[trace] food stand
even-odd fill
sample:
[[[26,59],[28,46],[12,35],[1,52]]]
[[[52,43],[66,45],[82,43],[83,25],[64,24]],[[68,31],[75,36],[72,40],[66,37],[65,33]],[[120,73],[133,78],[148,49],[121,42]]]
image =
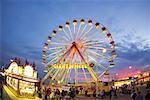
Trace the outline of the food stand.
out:
[[[10,87],[20,95],[22,96],[26,95],[24,96],[33,96],[37,91],[37,83],[39,83],[39,80],[37,78],[37,71],[35,69],[35,64],[31,65],[32,64],[24,64],[26,65],[18,66],[18,65],[16,61],[11,61],[9,68],[5,70],[6,80],[7,85]]]

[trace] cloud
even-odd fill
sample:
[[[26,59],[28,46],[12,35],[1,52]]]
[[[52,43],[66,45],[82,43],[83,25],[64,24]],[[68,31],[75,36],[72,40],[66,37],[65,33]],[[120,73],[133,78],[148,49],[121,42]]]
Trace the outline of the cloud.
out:
[[[138,67],[136,68],[141,68],[142,71],[144,65],[145,66],[149,66],[150,64],[149,59],[150,61],[150,55],[149,57],[150,51],[150,41],[143,38],[144,37],[139,37],[136,33],[132,33],[132,31],[130,34],[126,34],[122,37],[122,41],[118,42],[116,47],[118,56],[116,63],[117,68],[116,69],[115,67],[116,71],[118,67],[118,69],[121,69],[123,67],[127,67],[131,65]],[[149,70],[149,67],[145,67],[148,68]]]

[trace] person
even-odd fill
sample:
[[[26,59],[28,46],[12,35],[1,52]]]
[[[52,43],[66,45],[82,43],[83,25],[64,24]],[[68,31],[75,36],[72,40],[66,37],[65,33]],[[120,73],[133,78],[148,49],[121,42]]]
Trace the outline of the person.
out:
[[[1,94],[0,96],[3,100],[3,85],[1,80],[0,83],[0,92]]]
[[[93,97],[96,97],[96,88],[93,92]]]
[[[75,98],[75,88],[72,87],[70,90],[70,98],[73,99]]]
[[[150,92],[148,90],[147,93],[145,96],[145,100],[150,100]]]
[[[62,100],[64,100],[65,95],[65,91],[63,89],[61,93]]]
[[[131,98],[134,100],[135,100],[137,94],[136,93],[134,89],[131,94]]]
[[[137,94],[137,97],[136,95],[135,100],[143,100],[143,95],[142,97],[140,90]]]
[[[60,100],[60,93],[59,88],[58,90],[57,88],[55,93],[56,99],[54,100]]]
[[[114,96],[117,100],[117,89],[115,89],[114,92]]]
[[[41,100],[42,100],[42,94],[41,90],[38,90],[38,95],[40,99]]]
[[[89,91],[85,90],[85,96],[88,96],[88,92]]]
[[[101,90],[100,93],[101,98],[103,99],[104,98],[105,92],[104,90]]]
[[[109,96],[110,100],[111,100],[112,96],[114,95],[114,91],[113,88],[111,88],[109,94]]]
[[[80,94],[79,93],[79,90],[77,88],[76,90],[76,95]]]
[[[55,89],[51,92],[50,96],[50,100],[54,100],[55,90]]]
[[[51,90],[49,87],[46,91],[46,98],[49,99],[50,98]]]

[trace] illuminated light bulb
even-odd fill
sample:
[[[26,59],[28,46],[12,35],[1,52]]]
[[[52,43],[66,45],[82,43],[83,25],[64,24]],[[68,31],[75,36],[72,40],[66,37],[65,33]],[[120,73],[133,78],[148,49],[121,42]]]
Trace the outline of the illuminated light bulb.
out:
[[[106,48],[102,48],[102,52],[105,53],[107,52],[107,49]]]
[[[115,49],[115,45],[111,45],[111,49]]]
[[[69,27],[70,23],[68,22],[67,21],[65,26],[68,27]]]
[[[53,37],[48,36],[47,42],[50,43],[51,42],[51,38]]]
[[[68,69],[68,64],[66,64],[66,68]]]
[[[52,36],[55,36],[57,32],[56,30],[53,30]]]
[[[73,25],[76,25],[77,24],[77,20],[73,20]]]
[[[79,68],[81,67],[77,64],[76,63],[77,68]]]
[[[92,20],[89,20],[88,23],[89,26],[93,25],[92,24]]]
[[[81,26],[82,25],[85,23],[84,19],[81,19],[80,22]]]
[[[42,70],[46,73],[48,72],[46,69]]]
[[[42,61],[42,64],[44,64],[46,63]]]
[[[44,45],[44,49],[47,49],[48,48],[48,44],[46,42]]]
[[[71,68],[74,66],[71,64],[70,67]]]
[[[61,31],[63,30],[63,26],[60,25],[59,28],[60,32]]]
[[[118,56],[116,54],[112,54],[112,57],[115,58]]]
[[[12,61],[14,60],[10,59],[11,62],[14,62]]]
[[[129,69],[133,68],[131,67],[133,66],[129,66]]]
[[[43,57],[47,56],[45,55],[47,54],[42,54]]]
[[[56,36],[56,33],[52,33],[52,36]]]

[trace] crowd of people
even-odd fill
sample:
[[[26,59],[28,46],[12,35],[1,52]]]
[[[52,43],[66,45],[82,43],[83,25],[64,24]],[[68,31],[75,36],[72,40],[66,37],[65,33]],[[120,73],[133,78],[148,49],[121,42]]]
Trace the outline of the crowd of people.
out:
[[[53,89],[53,90],[50,88],[44,89],[41,93],[39,90],[38,94],[39,92],[39,97],[43,100],[75,100],[75,98],[77,95],[82,93],[82,96],[97,98],[102,99],[106,99],[106,98],[110,100],[117,100],[115,99],[122,100],[117,97],[121,95],[123,96],[121,97],[127,96],[131,98],[129,99],[136,100],[150,100],[150,91],[147,89],[150,89],[150,87],[146,87],[146,91],[148,92],[144,93],[143,94],[143,90],[142,92],[139,87],[132,86],[130,85],[126,85],[126,84],[120,87],[111,87],[109,91],[105,91],[104,89],[98,90],[94,89],[91,95],[91,90],[90,93],[88,89],[79,89],[78,91],[78,88],[72,87],[67,91],[63,90],[60,91],[59,89]],[[83,94],[84,92],[84,96]]]
[[[55,89],[51,90],[51,88],[46,88],[48,89],[45,88],[41,93],[41,89],[40,91],[38,91],[39,98],[41,98],[41,100],[66,100],[66,99],[70,100],[74,100],[75,96],[79,93],[79,91],[73,87],[72,86],[69,90],[69,91],[62,90],[61,93],[59,89]]]

